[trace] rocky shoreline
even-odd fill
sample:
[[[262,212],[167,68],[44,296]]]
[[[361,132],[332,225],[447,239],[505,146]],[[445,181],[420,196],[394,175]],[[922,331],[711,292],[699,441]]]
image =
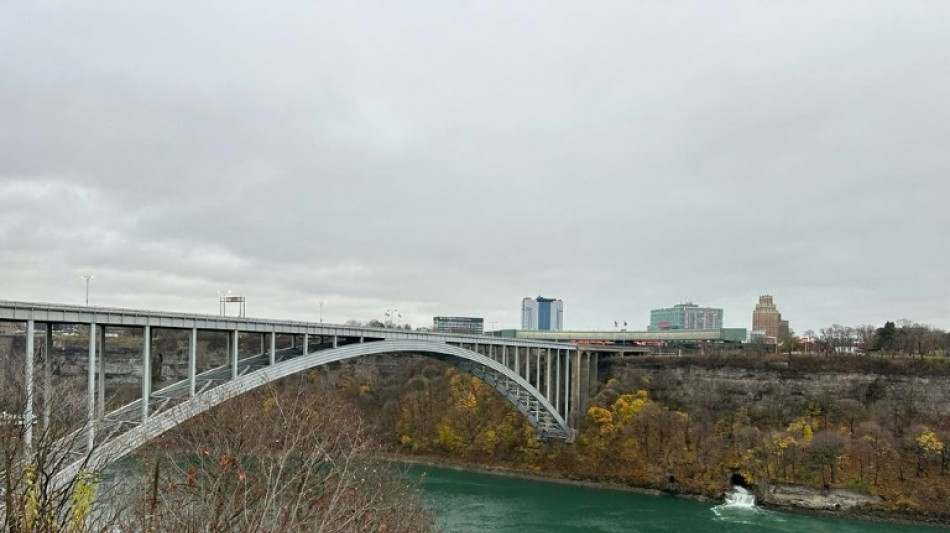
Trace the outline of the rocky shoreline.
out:
[[[950,517],[925,515],[911,510],[895,511],[882,508],[883,499],[878,496],[847,489],[822,489],[798,485],[781,485],[777,484],[750,489],[756,494],[756,505],[767,509],[802,514],[818,515],[846,519],[902,524],[941,527],[950,526]],[[525,471],[513,466],[486,465],[430,456],[424,457],[394,453],[386,456],[388,460],[410,464],[477,472],[539,481],[613,490],[660,496],[664,495],[710,503],[721,503],[724,497],[713,498],[700,494],[683,491],[673,486],[663,489],[636,486],[604,480],[571,478],[562,474],[536,473]]]

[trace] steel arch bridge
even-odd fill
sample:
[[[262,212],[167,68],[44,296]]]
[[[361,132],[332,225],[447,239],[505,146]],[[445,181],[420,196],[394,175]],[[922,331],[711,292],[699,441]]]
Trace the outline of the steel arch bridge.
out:
[[[571,423],[581,386],[576,346],[567,344],[472,335],[452,335],[311,323],[169,313],[124,309],[96,308],[0,301],[0,320],[25,324],[25,355],[23,369],[27,401],[22,417],[26,424],[27,445],[32,441],[32,425],[49,416],[49,405],[36,405],[36,388],[56,389],[52,386],[53,324],[82,325],[87,328],[89,349],[82,365],[72,360],[73,377],[86,381],[87,419],[75,451],[77,460],[57,476],[64,482],[74,476],[80,468],[100,469],[168,430],[229,399],[276,380],[323,365],[377,354],[417,354],[437,359],[482,379],[522,413],[541,439],[574,440]],[[141,359],[133,362],[141,376],[141,397],[108,413],[105,409],[107,328],[117,327],[142,329]],[[155,362],[152,345],[153,329],[189,330],[187,377],[159,390],[151,391]],[[226,334],[228,363],[198,374],[198,331]],[[248,336],[260,336],[260,351],[241,358],[239,350],[243,334],[246,346]],[[36,342],[38,332],[45,331],[45,340]],[[278,349],[278,337],[290,345]],[[34,409],[42,410],[42,416],[34,416]],[[48,403],[50,395],[44,392],[43,401]]]

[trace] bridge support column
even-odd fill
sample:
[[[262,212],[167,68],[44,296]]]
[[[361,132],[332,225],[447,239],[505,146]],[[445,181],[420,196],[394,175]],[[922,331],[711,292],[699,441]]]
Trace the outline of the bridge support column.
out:
[[[556,367],[555,374],[554,407],[559,413],[561,408],[560,404],[561,376],[561,360],[562,356],[561,349],[556,349]]]
[[[105,375],[106,339],[106,326],[104,325],[98,327],[99,342],[98,353],[99,353],[98,364],[98,382],[97,384],[98,398],[97,421],[101,422],[105,415]]]
[[[230,363],[231,369],[231,379],[237,379],[238,375],[239,335],[239,330],[236,329],[229,334],[233,337],[231,344]]]
[[[591,391],[595,389],[597,384],[597,370],[598,356],[588,351],[581,351],[579,348],[571,377],[572,385],[571,404],[575,407],[572,415],[571,426],[577,428],[589,403]]]
[[[332,343],[333,348],[337,348],[338,346],[338,336],[333,334]]]
[[[584,376],[584,359],[585,355],[582,351],[578,350],[575,355],[571,364],[571,389],[570,404],[572,408],[570,415],[571,419],[570,422],[571,427],[578,427],[582,416],[581,409],[581,398],[583,394],[583,387],[586,376]]]
[[[541,348],[535,348],[535,385],[539,392],[540,392],[542,388],[541,373]]]
[[[151,389],[151,326],[145,324],[143,332],[143,350],[142,373],[142,390],[141,413],[142,424],[146,423],[149,416],[149,400]]]
[[[520,348],[517,346],[513,347],[515,351],[514,356],[514,373],[520,376],[521,372],[519,356]]]
[[[34,351],[35,323],[33,319],[29,319],[27,322],[24,359],[25,367],[25,372],[23,376],[25,389],[25,399],[23,415],[24,429],[24,440],[25,446],[28,450],[32,447],[33,435],[33,413],[34,381]]]
[[[50,360],[53,348],[52,323],[47,323],[45,330],[44,361],[44,407],[43,411],[44,425],[44,429],[49,429],[51,420],[52,374]]]
[[[572,389],[571,370],[570,360],[571,356],[568,349],[565,354],[564,361],[564,411],[563,415],[569,426],[573,428],[578,427],[575,421],[571,420],[570,403]]]
[[[272,366],[276,364],[276,332],[272,331],[269,335],[270,339],[269,352],[269,366]]]
[[[92,322],[89,326],[88,342],[87,395],[87,453],[92,451],[94,445],[96,412],[96,364],[97,338],[98,328],[96,323]]]
[[[546,363],[545,380],[545,392],[544,394],[549,403],[552,401],[552,388],[551,390],[552,382],[552,377],[551,372],[552,368],[551,353],[551,349],[547,347],[545,358]]]
[[[305,356],[308,354],[309,348],[309,336],[308,332],[303,334],[302,355]]]
[[[502,364],[503,366],[508,367],[508,362],[507,345],[503,345],[502,348]]]
[[[196,372],[197,350],[197,328],[193,327],[190,332],[189,339],[188,371],[189,389],[189,396],[194,397],[196,393]]]
[[[584,398],[585,407],[589,404],[589,400],[597,390],[598,380],[598,375],[599,353],[591,353],[589,357],[588,382],[587,393]]]
[[[525,355],[525,372],[524,379],[530,383],[531,369],[531,348],[526,346]]]

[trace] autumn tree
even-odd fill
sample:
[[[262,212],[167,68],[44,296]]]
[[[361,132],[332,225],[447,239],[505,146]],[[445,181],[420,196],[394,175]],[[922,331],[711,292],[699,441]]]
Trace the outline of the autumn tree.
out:
[[[836,471],[838,459],[845,453],[847,442],[845,438],[836,432],[829,430],[825,430],[815,434],[807,448],[808,457],[812,464],[819,470],[822,482],[824,485],[836,483]],[[826,468],[829,475],[827,478],[825,474]]]
[[[141,455],[145,477],[132,492],[130,510],[117,527],[117,532],[172,531],[183,533],[214,531],[238,531],[245,533],[280,531],[357,532],[370,531],[407,532],[431,530],[431,515],[422,508],[417,489],[406,479],[398,466],[378,460],[379,446],[361,415],[330,391],[316,392],[304,382],[294,378],[286,382],[236,398],[189,422],[148,446]]]

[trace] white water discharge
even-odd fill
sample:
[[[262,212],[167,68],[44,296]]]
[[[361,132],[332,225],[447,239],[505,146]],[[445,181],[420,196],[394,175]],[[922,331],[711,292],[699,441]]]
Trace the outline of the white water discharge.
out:
[[[767,522],[784,522],[782,518],[763,511],[755,506],[755,496],[743,487],[734,486],[732,490],[726,493],[724,503],[715,506],[711,509],[716,516],[716,521],[756,525],[760,525],[763,520]]]
[[[754,509],[755,507],[755,496],[744,488],[739,486],[734,486],[732,492],[727,492],[724,504],[721,506],[726,507]]]

